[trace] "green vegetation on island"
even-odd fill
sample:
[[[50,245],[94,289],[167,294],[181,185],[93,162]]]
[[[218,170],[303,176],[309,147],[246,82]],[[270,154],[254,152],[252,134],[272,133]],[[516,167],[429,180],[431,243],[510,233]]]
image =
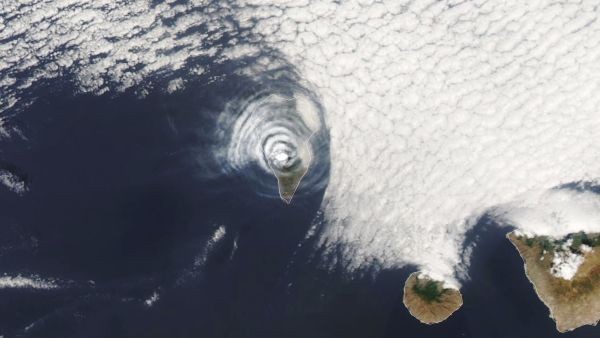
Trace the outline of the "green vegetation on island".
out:
[[[569,248],[572,253],[581,253],[581,246],[585,245],[591,248],[600,247],[600,236],[593,234],[587,234],[584,232],[579,232],[566,235],[565,237],[558,239],[551,238],[547,236],[541,236],[529,237],[521,235],[516,235],[517,239],[523,240],[526,245],[531,248],[538,245],[544,252],[552,253],[557,250],[562,250],[565,243],[571,241]]]
[[[414,273],[410,275],[405,284],[403,301],[412,316],[416,318],[421,322],[425,324],[432,324],[439,323],[445,320],[457,310],[461,307],[463,303],[462,296],[459,290],[452,288],[446,288],[442,281],[435,280],[427,276],[420,273]]]
[[[517,249],[525,264],[525,272],[539,297],[550,310],[550,317],[555,320],[558,331],[563,332],[570,331],[584,325],[595,325],[600,319],[600,249],[600,235],[580,232],[567,235],[562,238],[554,238],[546,236],[526,236],[517,232],[511,232],[506,236]],[[553,273],[557,263],[562,264],[562,259],[567,256],[579,257],[579,265],[566,276]],[[573,269],[570,265],[566,267]]]
[[[425,301],[430,303],[435,301],[436,302],[440,302],[443,294],[444,290],[440,282],[435,281],[427,279],[422,282],[417,281],[413,286],[413,292]]]

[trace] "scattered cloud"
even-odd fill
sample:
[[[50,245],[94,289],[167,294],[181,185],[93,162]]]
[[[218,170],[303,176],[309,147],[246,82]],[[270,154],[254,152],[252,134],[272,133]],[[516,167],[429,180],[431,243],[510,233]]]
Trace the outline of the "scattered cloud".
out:
[[[20,276],[22,275],[12,276],[4,275],[0,277],[0,289],[17,288],[21,289],[25,288],[36,289],[41,289],[45,290],[54,289],[58,288],[59,286],[56,281],[53,280],[43,279],[37,276]]]
[[[565,183],[600,178],[600,133],[600,98],[597,94],[600,84],[600,23],[596,7],[585,4],[510,1],[500,2],[473,1],[457,3],[422,1],[346,1],[326,6],[320,2],[290,1],[283,5],[272,5],[270,1],[243,1],[257,6],[240,6],[239,16],[258,20],[255,30],[269,43],[283,52],[322,96],[331,133],[331,176],[324,203],[327,225],[320,243],[351,270],[377,265],[384,269],[414,264],[431,275],[440,275],[451,281],[464,256],[460,254],[465,233],[479,216],[491,208],[514,200],[524,193],[536,190],[544,191]],[[277,16],[267,14],[279,10]]]
[[[134,87],[159,72],[183,69],[188,59],[204,55],[214,57],[224,36],[252,32],[261,42],[261,48],[271,47],[281,52],[322,100],[331,137],[331,173],[323,207],[326,223],[320,244],[336,254],[350,271],[375,265],[385,269],[414,264],[431,275],[452,280],[464,257],[461,253],[464,236],[483,212],[504,205],[503,217],[526,229],[558,231],[549,222],[545,211],[556,208],[565,212],[570,230],[592,229],[590,216],[597,206],[590,194],[552,192],[537,201],[520,197],[535,190],[544,192],[563,183],[600,178],[600,113],[600,24],[596,7],[587,3],[506,1],[502,2],[473,1],[457,3],[422,1],[390,1],[376,2],[352,0],[329,4],[297,0],[276,3],[262,0],[243,0],[210,5],[201,0],[177,4],[168,2],[46,0],[0,1],[0,107],[5,112],[22,100],[22,93],[45,79],[73,73],[79,90],[97,93]],[[222,58],[233,58],[258,52],[256,46],[235,44],[222,51]],[[237,19],[236,26],[224,18],[230,14]],[[552,208],[542,205],[548,198]],[[574,208],[563,210],[562,203]]]

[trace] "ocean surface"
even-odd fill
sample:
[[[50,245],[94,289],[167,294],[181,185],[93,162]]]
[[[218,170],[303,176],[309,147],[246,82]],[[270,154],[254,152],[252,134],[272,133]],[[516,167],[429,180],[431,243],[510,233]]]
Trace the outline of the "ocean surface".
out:
[[[7,189],[0,191],[0,267],[5,276],[21,276],[37,281],[52,281],[54,288],[0,288],[0,335],[4,337],[259,337],[263,338],[434,337],[512,338],[525,337],[600,337],[600,328],[585,327],[568,334],[559,334],[524,273],[520,256],[504,236],[510,229],[496,227],[484,218],[468,235],[467,245],[475,245],[469,270],[470,280],[463,283],[464,306],[446,322],[426,327],[410,316],[402,303],[402,288],[413,268],[349,274],[342,265],[332,269],[316,246],[320,227],[324,226],[319,211],[325,190],[314,191],[302,186],[289,207],[279,200],[274,176],[271,194],[258,194],[242,176],[220,173],[212,154],[216,146],[213,136],[220,126],[213,124],[220,105],[208,95],[190,96],[190,92],[200,90],[193,86],[176,95],[151,94],[142,99],[133,94],[74,97],[61,90],[50,90],[15,118],[23,136],[1,140],[2,164],[27,183],[28,191],[19,195]]]

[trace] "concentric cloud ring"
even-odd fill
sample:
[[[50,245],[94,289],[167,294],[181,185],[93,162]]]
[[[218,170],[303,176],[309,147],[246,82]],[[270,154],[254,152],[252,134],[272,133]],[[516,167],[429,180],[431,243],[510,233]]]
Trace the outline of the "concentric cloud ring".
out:
[[[220,165],[227,174],[239,175],[249,182],[259,195],[271,197],[280,197],[288,203],[295,192],[300,180],[304,180],[302,193],[310,193],[322,190],[325,186],[328,167],[328,135],[324,124],[323,111],[318,101],[311,92],[292,80],[271,79],[267,86],[256,86],[260,89],[249,91],[229,102],[219,120],[219,127],[227,135],[225,143],[220,151]],[[282,190],[284,184],[288,185],[287,192]]]

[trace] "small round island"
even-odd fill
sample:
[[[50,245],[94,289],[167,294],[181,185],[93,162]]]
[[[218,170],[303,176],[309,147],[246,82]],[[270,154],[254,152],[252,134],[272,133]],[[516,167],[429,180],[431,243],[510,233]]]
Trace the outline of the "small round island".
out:
[[[411,315],[424,324],[434,324],[442,322],[446,319],[462,306],[463,302],[461,293],[457,289],[445,286],[443,281],[439,281],[435,280],[423,273],[419,272],[415,272],[410,275],[405,284],[403,302],[409,311]]]

